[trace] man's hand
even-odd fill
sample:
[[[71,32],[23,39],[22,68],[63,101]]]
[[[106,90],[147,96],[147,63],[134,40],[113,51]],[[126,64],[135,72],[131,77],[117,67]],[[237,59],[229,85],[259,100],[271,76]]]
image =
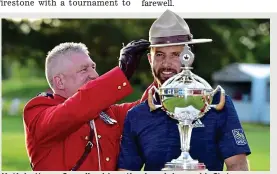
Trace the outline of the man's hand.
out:
[[[249,171],[249,166],[247,158],[245,154],[239,154],[241,155],[236,155],[228,158],[225,160],[226,168],[227,166],[227,171]]]
[[[129,79],[130,79],[138,66],[141,58],[148,48],[150,44],[150,42],[146,40],[140,39],[142,40],[134,41],[130,42],[130,43],[121,49],[120,53],[119,62],[119,66],[124,73],[128,80]]]

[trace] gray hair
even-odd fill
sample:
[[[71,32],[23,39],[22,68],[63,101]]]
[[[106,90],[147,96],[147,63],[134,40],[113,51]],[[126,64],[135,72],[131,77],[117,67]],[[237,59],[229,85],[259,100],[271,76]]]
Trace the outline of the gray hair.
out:
[[[56,46],[50,51],[48,52],[45,63],[45,73],[47,81],[50,87],[53,88],[53,77],[59,72],[58,67],[60,67],[60,62],[66,57],[73,53],[82,53],[89,54],[89,53],[88,49],[85,44],[81,43],[67,42],[63,43],[62,43]]]

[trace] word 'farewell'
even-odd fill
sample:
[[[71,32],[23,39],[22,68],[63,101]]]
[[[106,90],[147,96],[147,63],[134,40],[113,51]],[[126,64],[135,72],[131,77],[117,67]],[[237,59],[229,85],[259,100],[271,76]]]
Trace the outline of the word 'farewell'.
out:
[[[144,0],[142,0],[142,6],[174,6],[172,1],[174,0],[159,1]]]

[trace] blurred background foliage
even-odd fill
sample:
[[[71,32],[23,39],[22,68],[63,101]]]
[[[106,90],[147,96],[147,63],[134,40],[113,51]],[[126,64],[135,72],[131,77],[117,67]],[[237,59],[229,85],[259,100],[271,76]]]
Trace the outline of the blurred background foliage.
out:
[[[57,45],[62,42],[81,42],[87,45],[89,49],[91,57],[97,64],[97,70],[99,74],[103,74],[114,67],[118,65],[119,52],[122,47],[122,43],[126,44],[131,41],[137,39],[148,39],[148,31],[155,19],[36,19],[2,19],[2,26],[2,128],[2,170],[18,171],[31,170],[29,166],[29,162],[25,148],[24,137],[24,131],[22,121],[22,110],[26,102],[40,92],[48,90],[48,86],[44,74],[44,63],[47,52]],[[270,64],[270,19],[185,19],[189,25],[194,38],[209,38],[213,39],[213,43],[208,43],[195,45],[193,49],[196,56],[193,66],[194,68],[193,72],[205,79],[212,84],[211,77],[212,73],[234,62]],[[251,170],[270,170],[270,130],[268,125],[260,125],[248,123],[243,123],[250,147],[253,153],[249,156]],[[139,98],[144,90],[153,80],[148,61],[146,56],[144,56],[136,73],[133,77],[131,81],[135,88],[134,93],[126,98],[122,101],[133,101]]]
[[[148,31],[154,19],[75,19],[55,19],[29,20],[12,20],[2,19],[3,47],[3,65],[2,72],[4,80],[11,77],[29,78],[32,76],[44,76],[44,65],[46,53],[59,43],[71,41],[76,42],[82,42],[87,45],[91,54],[91,58],[97,63],[97,69],[100,74],[105,73],[113,67],[117,65],[117,59],[119,56],[119,52],[122,47],[122,43],[126,44],[132,40],[143,38],[148,40]],[[194,64],[194,72],[210,82],[211,82],[211,73],[233,62],[256,63],[270,64],[270,36],[270,23],[269,19],[190,19],[186,20],[190,27],[194,38],[209,38],[214,39],[212,43],[199,44],[194,46],[196,57]],[[132,80],[137,83],[147,85],[152,81],[152,76],[149,67],[150,67],[146,56],[141,62],[137,72]],[[14,69],[21,70],[18,72],[13,72]]]

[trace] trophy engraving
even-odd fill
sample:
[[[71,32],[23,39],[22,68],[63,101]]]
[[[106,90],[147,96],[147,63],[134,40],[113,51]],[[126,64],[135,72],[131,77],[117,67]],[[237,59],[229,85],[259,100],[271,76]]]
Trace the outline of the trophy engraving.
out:
[[[161,104],[156,106],[153,101],[153,97],[152,90],[153,89],[149,90],[148,103],[151,111],[160,108],[166,112],[171,118],[178,120],[178,128],[180,136],[181,154],[178,158],[166,163],[164,168],[161,170],[166,171],[197,171],[206,170],[205,164],[201,163],[196,159],[192,159],[189,153],[191,136],[192,135],[193,123],[196,120],[204,116],[211,108],[215,108],[216,110],[220,110],[224,107],[225,101],[225,93],[224,89],[220,86],[218,86],[214,89],[202,78],[191,72],[192,67],[191,66],[194,60],[194,55],[191,51],[189,46],[185,44],[184,48],[179,57],[182,64],[182,71],[170,78],[165,82],[157,89],[154,85],[153,87],[158,94],[160,98]],[[221,94],[219,103],[215,105],[212,105],[213,96],[219,90]]]

